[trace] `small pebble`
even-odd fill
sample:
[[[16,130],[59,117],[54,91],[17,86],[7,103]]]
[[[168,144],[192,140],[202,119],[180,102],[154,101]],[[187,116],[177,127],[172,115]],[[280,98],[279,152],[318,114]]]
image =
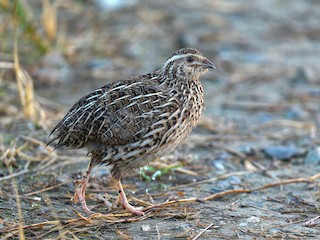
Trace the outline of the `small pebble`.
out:
[[[273,120],[274,120],[274,116],[272,114],[268,113],[261,113],[257,115],[257,118],[258,122],[262,124],[263,123],[267,123]]]
[[[273,234],[278,233],[282,231],[277,228],[270,228],[268,229],[270,233],[275,233]]]
[[[142,225],[141,228],[142,230],[146,232],[146,231],[150,231],[151,230],[151,226],[149,225]]]
[[[264,202],[257,202],[256,205],[258,207],[264,207]]]
[[[224,190],[232,188],[231,183],[227,180],[221,180],[217,182],[216,187],[222,189],[220,190]]]
[[[234,185],[239,185],[241,183],[241,179],[239,177],[235,176],[231,176],[223,180],[218,181],[212,189],[211,187],[211,191],[214,193],[222,192],[223,191],[227,190],[234,189]]]
[[[231,159],[232,157],[232,155],[226,152],[222,152],[219,156],[219,159],[222,160]]]
[[[219,174],[223,174],[225,171],[225,166],[226,160],[228,160],[232,158],[232,155],[228,153],[224,152],[222,152],[216,159],[211,162],[211,165],[216,169],[216,173]]]
[[[41,197],[33,197],[33,200],[36,201],[41,201],[42,200]]]
[[[247,227],[248,226],[248,222],[244,221],[243,221],[238,224],[240,228],[241,227]]]
[[[261,222],[260,218],[255,216],[252,216],[246,219],[246,221],[250,223],[257,223]]]
[[[296,155],[298,152],[297,148],[293,146],[283,146],[279,145],[281,146],[269,146],[262,149],[262,151],[267,157],[274,158],[280,160],[287,160]]]
[[[301,68],[297,68],[295,74],[290,80],[292,85],[300,84],[304,84],[309,81],[309,79],[308,74],[305,68],[299,67]]]
[[[290,107],[285,113],[286,118],[294,120],[303,120],[308,118],[308,113],[305,111],[299,106],[292,106],[294,107]]]
[[[242,181],[241,180],[238,176],[231,176],[226,179],[227,180],[233,185],[237,185],[241,184]]]
[[[177,226],[176,226],[173,228],[171,229],[178,231],[184,232],[188,230],[193,226],[189,224],[181,224]]]
[[[258,150],[254,147],[256,146],[250,145],[246,144],[248,145],[243,145],[239,147],[239,151],[246,155],[247,156],[255,156],[257,151]]]
[[[243,221],[241,221],[238,225],[241,227],[246,227],[251,224],[252,226],[252,224],[256,224],[261,222],[261,219],[255,216],[252,216],[248,218]]]
[[[225,167],[223,163],[223,160],[215,160],[211,162],[212,166],[217,170],[223,171],[224,169],[225,171]]]
[[[317,147],[309,151],[306,158],[304,163],[307,165],[316,165],[320,164],[320,147]]]

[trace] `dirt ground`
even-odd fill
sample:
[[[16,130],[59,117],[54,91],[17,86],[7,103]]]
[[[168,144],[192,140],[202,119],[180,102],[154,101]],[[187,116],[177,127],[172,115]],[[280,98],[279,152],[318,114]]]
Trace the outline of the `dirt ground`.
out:
[[[35,46],[22,36],[19,42],[20,63],[32,77],[35,88],[35,96],[42,114],[41,122],[36,124],[28,120],[22,113],[15,77],[10,69],[0,68],[0,239],[45,239],[320,239],[320,163],[319,129],[320,125],[320,2],[315,0],[252,1],[194,0],[180,1],[124,0],[110,2],[108,6],[98,5],[103,1],[57,1],[58,36],[50,51],[42,55],[33,53]],[[73,180],[80,178],[85,171],[88,161],[85,150],[55,150],[46,146],[49,132],[76,100],[108,82],[132,75],[150,72],[159,67],[169,55],[182,47],[195,47],[216,64],[217,70],[208,73],[203,79],[206,109],[200,122],[188,139],[174,151],[123,180],[125,191],[134,204],[150,208],[143,217],[135,217],[123,210],[109,208],[117,196],[107,167],[95,168],[87,190],[88,205],[97,213],[91,216],[84,213],[79,205],[71,202],[74,191]],[[6,46],[1,61],[10,62],[11,47],[10,38],[1,34]],[[28,1],[36,19],[41,17],[41,5],[36,1]],[[4,13],[0,18],[4,22]]]

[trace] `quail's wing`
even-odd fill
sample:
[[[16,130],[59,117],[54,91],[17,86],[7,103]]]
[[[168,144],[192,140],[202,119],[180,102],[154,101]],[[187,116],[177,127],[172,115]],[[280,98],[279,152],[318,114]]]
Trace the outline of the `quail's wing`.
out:
[[[148,80],[138,81],[128,80],[106,85],[79,100],[53,130],[51,134],[55,136],[52,141],[58,140],[57,147],[64,146],[74,148],[80,148],[89,144],[122,145],[134,142],[140,138],[149,134],[156,136],[160,134],[164,127],[163,125],[170,114],[176,111],[178,107],[178,103],[170,100],[169,93],[155,81]]]

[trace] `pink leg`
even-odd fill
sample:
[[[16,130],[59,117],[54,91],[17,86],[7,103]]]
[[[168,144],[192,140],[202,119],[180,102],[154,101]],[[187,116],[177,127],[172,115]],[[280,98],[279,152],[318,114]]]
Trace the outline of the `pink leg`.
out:
[[[123,189],[120,179],[118,180],[114,179],[115,185],[117,190],[119,194],[119,198],[117,199],[115,204],[118,205],[121,203],[122,207],[129,211],[130,212],[136,215],[144,215],[144,211],[143,213],[139,208],[136,208],[129,204],[129,203]]]
[[[93,213],[87,206],[85,198],[85,193],[86,187],[90,177],[91,171],[93,167],[94,166],[90,163],[87,170],[85,175],[83,176],[82,180],[77,180],[75,181],[76,185],[76,188],[75,193],[73,198],[73,202],[76,203],[77,203],[79,200],[81,204],[84,211],[88,213]]]

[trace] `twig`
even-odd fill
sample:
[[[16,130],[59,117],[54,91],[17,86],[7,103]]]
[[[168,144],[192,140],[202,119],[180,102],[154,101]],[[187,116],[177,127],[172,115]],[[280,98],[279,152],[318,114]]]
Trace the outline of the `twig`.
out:
[[[202,202],[203,200],[199,198],[193,197],[192,198],[182,199],[168,201],[163,203],[155,204],[155,205],[144,208],[143,211],[147,211],[149,210],[158,208],[179,203],[195,202],[197,201]]]
[[[219,180],[224,179],[231,176],[236,176],[241,175],[248,174],[248,172],[235,172],[226,174],[216,177],[215,177],[196,182],[192,182],[190,183],[177,186],[166,189],[170,191],[178,189],[192,186],[200,184],[208,183],[209,182],[213,182]]]
[[[226,195],[234,194],[249,193],[253,191],[249,189],[235,189],[233,190],[229,190],[217,193],[214,194],[209,196],[202,199],[200,200],[207,201],[212,200],[218,198],[219,198]]]
[[[211,143],[210,146],[220,149],[224,150],[229,153],[231,154],[239,157],[243,160],[247,158],[246,155],[239,151],[237,151],[228,147],[226,147],[226,146],[213,143]]]
[[[153,206],[153,204],[147,202],[140,199],[136,198],[132,196],[130,196],[131,200],[133,200],[135,202],[140,204],[144,206]]]
[[[315,175],[311,177],[310,176],[310,180],[314,181],[315,179],[320,178],[320,173]]]
[[[0,178],[0,182],[6,180],[22,175],[29,172],[29,170],[27,169],[25,169],[19,172],[10,174],[6,176]]]
[[[89,223],[91,223],[91,220],[90,219],[85,217],[79,213],[79,212],[74,209],[73,210],[76,214],[78,216],[82,219]]]
[[[57,188],[63,185],[73,182],[74,181],[68,181],[66,182],[60,183],[53,186],[52,186],[39,190],[25,194],[25,196],[29,196],[41,193],[52,190],[53,189]]]
[[[301,183],[305,182],[308,183],[312,182],[317,178],[313,179],[312,178],[312,177],[308,179],[304,178],[291,179],[278,182],[269,184],[267,184],[263,186],[253,189],[252,188],[252,192],[254,191],[258,191],[263,189],[270,188],[272,187],[285,185],[293,183]],[[318,174],[319,176],[317,177],[320,177],[320,174]]]
[[[206,227],[206,228],[202,230],[193,238],[192,239],[192,240],[196,240],[197,239],[206,231],[214,224],[212,223],[210,224]]]
[[[309,183],[314,181],[315,179],[320,178],[320,174],[317,174],[309,178],[301,178],[286,180],[274,183],[264,185],[260,187],[252,189],[239,189],[229,190],[217,193],[214,194],[203,198],[198,198],[194,197],[186,199],[182,199],[170,201],[158,204],[148,207],[147,207],[143,210],[146,211],[157,208],[164,207],[170,205],[179,203],[192,202],[197,202],[195,201],[202,202],[207,201],[222,197],[223,196],[233,194],[250,193],[256,191],[258,191],[272,187],[285,185],[293,183]]]
[[[158,225],[156,225],[156,228],[158,240],[162,239],[161,238],[161,236]]]

